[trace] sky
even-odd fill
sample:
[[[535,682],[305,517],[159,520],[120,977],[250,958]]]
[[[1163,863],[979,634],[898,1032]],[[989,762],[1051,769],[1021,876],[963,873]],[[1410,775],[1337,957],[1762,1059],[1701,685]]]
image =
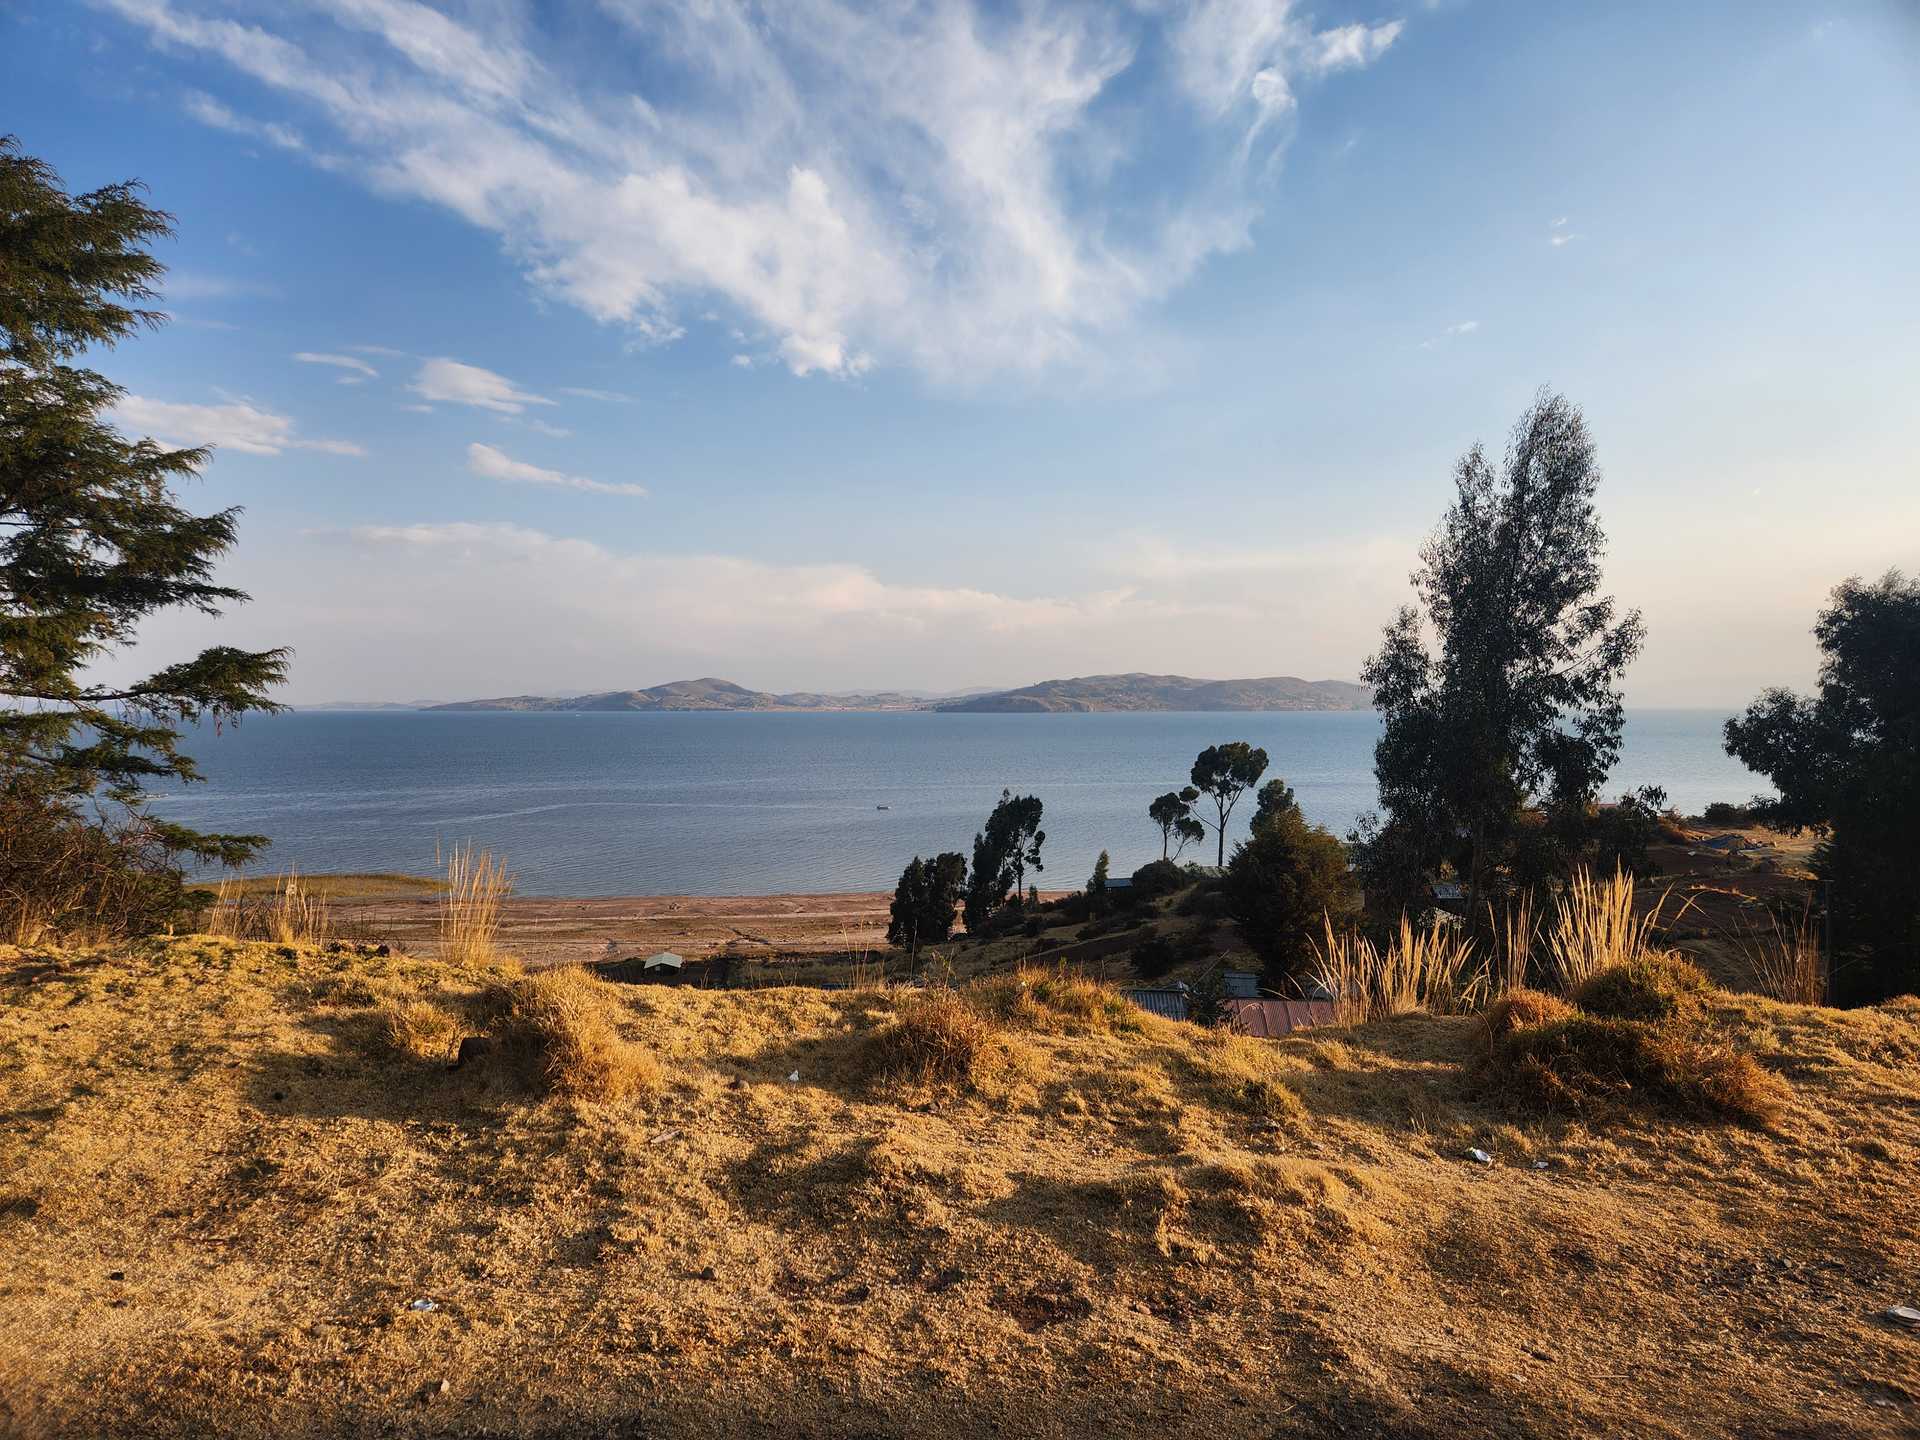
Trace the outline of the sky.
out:
[[[253,597],[218,620],[157,616],[107,674],[152,670],[206,643],[294,647],[290,702],[435,699],[626,688],[713,674],[761,689],[962,688],[1122,670],[1353,679],[1397,606],[1465,448],[1502,439],[1542,385],[1582,405],[1600,450],[1609,590],[1645,615],[1650,638],[1626,680],[1629,705],[1739,706],[1763,686],[1812,682],[1814,612],[1840,579],[1920,564],[1920,4],[1471,0],[1298,4],[1283,0],[832,0],[418,4],[405,0],[31,0],[0,8],[0,123],[77,190],[137,176],[174,216],[164,329],[93,357],[127,391],[118,422],[162,440],[219,447],[188,503],[246,508],[223,578]]]

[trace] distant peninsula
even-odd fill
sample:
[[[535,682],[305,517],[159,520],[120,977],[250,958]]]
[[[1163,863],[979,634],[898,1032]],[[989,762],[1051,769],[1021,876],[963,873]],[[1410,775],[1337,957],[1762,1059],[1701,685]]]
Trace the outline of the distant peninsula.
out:
[[[987,713],[1129,711],[1350,711],[1371,708],[1372,692],[1366,685],[1336,680],[1311,681],[1289,676],[1241,679],[1211,680],[1175,675],[1129,673],[1044,681],[1031,686],[937,703],[932,707],[944,712]]]
[[[514,696],[439,704],[423,708],[436,711],[609,712],[911,710],[928,708],[928,697],[904,692],[853,692],[841,694],[798,692],[779,694],[751,690],[727,680],[709,677],[692,680],[681,680],[645,688],[562,697]]]
[[[1293,677],[1211,680],[1174,675],[1133,673],[1051,680],[1018,689],[937,696],[907,691],[812,692],[764,693],[719,678],[675,681],[647,688],[558,697],[523,695],[464,701],[420,707],[436,711],[570,712],[937,711],[952,713],[1059,713],[1109,711],[1352,711],[1371,707],[1371,690],[1360,684],[1335,680],[1310,681]]]

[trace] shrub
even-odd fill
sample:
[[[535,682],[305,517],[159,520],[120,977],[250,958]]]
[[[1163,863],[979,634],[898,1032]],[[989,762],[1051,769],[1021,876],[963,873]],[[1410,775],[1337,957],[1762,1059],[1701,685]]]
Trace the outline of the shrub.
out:
[[[1135,971],[1140,977],[1151,980],[1163,978],[1178,964],[1179,956],[1173,944],[1165,937],[1156,935],[1148,938],[1132,950],[1131,958]]]
[[[614,1024],[620,1005],[609,985],[579,966],[564,966],[537,972],[492,991],[491,1000],[496,1016],[495,1029],[507,1052],[529,1064],[536,1084],[547,1093],[568,1098],[611,1100],[631,1096],[647,1097],[659,1091],[664,1079],[660,1064],[650,1053],[622,1039]]]
[[[1494,1047],[1490,1070],[1497,1083],[1525,1104],[1589,1119],[1604,1119],[1611,1111],[1639,1104],[1689,1119],[1768,1125],[1778,1118],[1784,1103],[1784,1086],[1747,1056],[1673,1028],[1624,1019],[1576,1015],[1512,1030]]]
[[[1726,827],[1743,827],[1753,824],[1754,816],[1750,808],[1723,802],[1712,802],[1705,807],[1703,817],[1708,824]]]
[[[1276,813],[1236,849],[1224,883],[1227,903],[1248,944],[1263,961],[1270,976],[1289,975],[1305,968],[1313,956],[1313,940],[1330,923],[1338,927],[1357,912],[1359,899],[1342,844],[1323,828],[1309,825],[1296,809]]]
[[[31,785],[16,783],[0,788],[0,935],[25,946],[54,936],[116,938],[146,934],[167,927],[207,894],[183,889],[180,870],[154,823],[139,816],[89,825],[79,814]]]
[[[1696,1000],[1710,986],[1706,976],[1695,964],[1672,952],[1650,952],[1624,964],[1611,966],[1590,976],[1575,989],[1573,998],[1579,1007],[1597,1016],[1630,1020],[1657,1021],[1672,1016]]]
[[[1133,872],[1131,890],[1134,898],[1144,901],[1152,901],[1184,889],[1193,883],[1193,876],[1170,860],[1155,860]]]
[[[937,990],[904,1006],[897,1015],[866,1041],[863,1067],[872,1078],[941,1086],[970,1085],[978,1079],[1000,1029],[992,1017],[966,996],[951,990]]]
[[[1490,1058],[1501,1042],[1514,1031],[1559,1021],[1573,1016],[1576,1012],[1571,1004],[1557,996],[1536,990],[1517,988],[1508,991],[1486,1009],[1480,1029],[1480,1049],[1484,1058]]]

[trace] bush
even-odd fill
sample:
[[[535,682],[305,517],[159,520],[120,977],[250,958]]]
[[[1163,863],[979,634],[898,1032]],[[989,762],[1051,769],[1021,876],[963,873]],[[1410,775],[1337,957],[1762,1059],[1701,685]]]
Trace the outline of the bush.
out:
[[[579,1099],[609,1100],[658,1093],[665,1080],[659,1063],[650,1053],[622,1039],[614,1024],[620,1005],[609,985],[579,966],[563,966],[541,971],[494,990],[490,997],[498,1035],[506,1051],[530,1067],[536,1084],[548,1094]]]
[[[1179,956],[1173,944],[1165,937],[1157,935],[1150,937],[1134,948],[1131,954],[1132,963],[1137,974],[1144,979],[1157,980],[1167,975],[1179,961]]]
[[[1784,1086],[1747,1056],[1702,1040],[1673,1027],[1621,1019],[1576,1015],[1512,1030],[1494,1047],[1490,1070],[1497,1082],[1523,1103],[1588,1119],[1603,1119],[1612,1111],[1638,1104],[1689,1119],[1768,1125],[1778,1118],[1784,1103]]]
[[[1296,810],[1279,812],[1236,849],[1223,886],[1229,911],[1240,925],[1245,941],[1263,960],[1270,976],[1287,976],[1305,968],[1313,959],[1313,942],[1331,922],[1337,928],[1357,912],[1359,900],[1342,844],[1324,828],[1308,824]]]
[[[452,1060],[460,1034],[460,1025],[454,1017],[430,1002],[407,1000],[389,1006],[380,1016],[380,1037],[388,1051],[399,1058],[413,1060]]]
[[[212,897],[184,889],[179,867],[152,822],[137,818],[90,824],[63,803],[29,785],[15,784],[0,788],[0,935],[22,945],[53,937],[126,938],[160,931]]]
[[[1521,988],[1510,990],[1488,1007],[1482,1018],[1480,1045],[1482,1056],[1490,1058],[1501,1042],[1513,1031],[1559,1021],[1573,1016],[1576,1012],[1573,1006],[1559,997],[1542,991]]]
[[[1142,1012],[1113,987],[1063,967],[1054,969],[1033,969],[980,981],[967,988],[966,997],[1002,1023],[1043,1032],[1132,1031],[1141,1029]]]
[[[983,1009],[964,996],[951,990],[938,990],[910,1003],[866,1042],[863,1068],[874,1079],[944,1086],[967,1085],[978,1079],[1000,1028]]]
[[[1754,823],[1754,814],[1750,808],[1723,802],[1714,802],[1707,805],[1703,813],[1704,820],[1711,825],[1726,827],[1745,827]]]
[[[1667,1019],[1695,1001],[1710,986],[1707,977],[1695,964],[1672,952],[1651,952],[1624,964],[1611,966],[1592,975],[1575,989],[1573,997],[1579,1008],[1601,1017],[1647,1021]]]
[[[1170,860],[1157,860],[1141,867],[1133,873],[1131,890],[1134,898],[1143,901],[1152,901],[1187,888],[1195,879],[1184,869]]]

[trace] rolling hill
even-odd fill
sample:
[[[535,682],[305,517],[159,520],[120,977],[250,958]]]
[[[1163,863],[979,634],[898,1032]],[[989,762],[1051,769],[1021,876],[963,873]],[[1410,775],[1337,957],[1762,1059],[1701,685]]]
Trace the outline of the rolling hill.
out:
[[[1371,705],[1371,691],[1363,685],[1337,680],[1310,681],[1288,676],[1210,681],[1183,676],[1129,673],[1044,681],[1039,684],[942,703],[934,707],[945,712],[997,713],[1117,711],[1339,711],[1366,709]]]

